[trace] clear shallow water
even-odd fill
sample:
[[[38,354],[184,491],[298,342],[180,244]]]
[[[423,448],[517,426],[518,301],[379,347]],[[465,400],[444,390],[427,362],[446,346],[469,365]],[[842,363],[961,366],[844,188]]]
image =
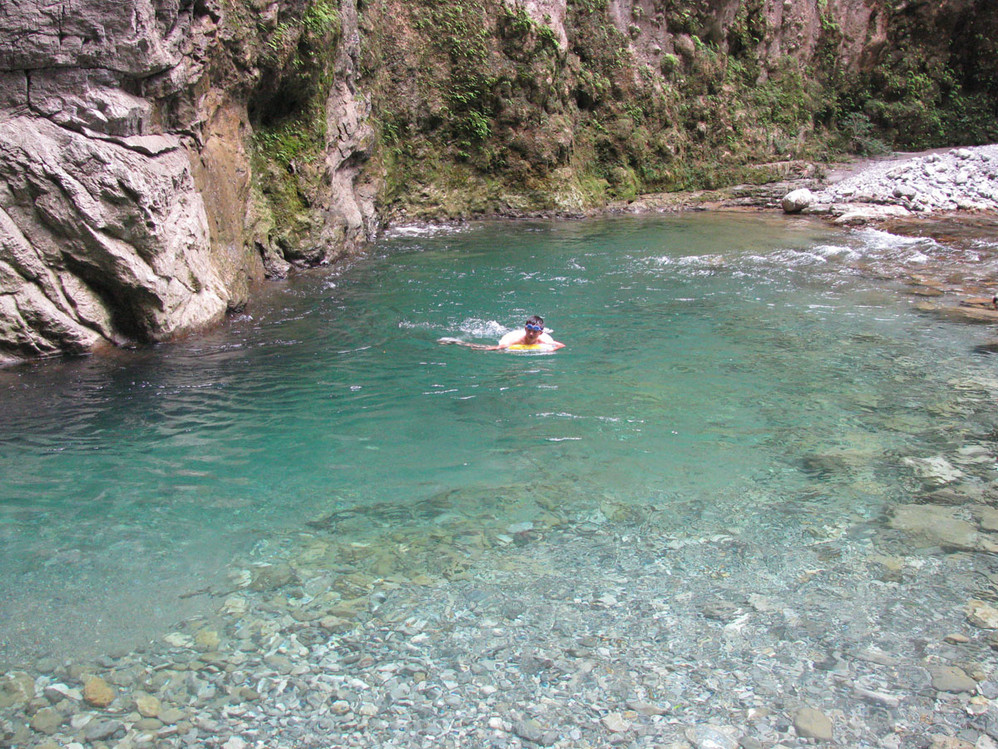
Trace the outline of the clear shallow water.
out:
[[[205,337],[148,350],[0,371],[0,643],[9,663],[44,654],[95,653],[147,639],[204,604],[188,594],[211,584],[234,555],[265,548],[274,535],[336,510],[360,510],[386,528],[396,524],[415,536],[439,529],[444,514],[462,513],[462,496],[502,525],[531,520],[523,493],[540,490],[567,512],[610,506],[650,509],[677,536],[732,531],[778,545],[879,522],[888,503],[906,501],[915,485],[901,458],[934,455],[995,437],[998,359],[971,353],[988,331],[942,323],[917,313],[892,279],[925,268],[936,256],[986,265],[992,246],[958,250],[874,231],[838,231],[810,221],[710,215],[675,218],[623,218],[597,221],[478,225],[458,230],[398,231],[345,273],[312,272],[268,288],[246,313]],[[534,312],[541,314],[567,348],[553,355],[484,353],[435,343],[443,335],[490,342]]]

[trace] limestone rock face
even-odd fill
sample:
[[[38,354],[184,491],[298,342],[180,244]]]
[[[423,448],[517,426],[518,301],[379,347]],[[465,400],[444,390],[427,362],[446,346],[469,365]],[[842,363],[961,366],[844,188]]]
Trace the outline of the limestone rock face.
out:
[[[155,2],[118,3],[84,0],[67,13],[62,6],[26,1],[5,7],[0,42],[0,362],[61,352],[85,352],[101,342],[157,341],[219,321],[234,298],[229,288],[235,280],[213,245],[205,205],[193,179],[189,153],[178,134],[161,127],[158,101],[140,94],[143,85],[156,81],[174,94],[197,71],[186,36],[193,19],[171,4]]]
[[[85,136],[42,117],[16,116],[0,120],[0,278],[3,284],[2,349],[8,355],[27,355],[88,348],[102,339],[162,340],[182,331],[199,328],[218,320],[226,310],[230,295],[213,260],[204,205],[194,187],[187,155],[176,138],[168,136],[138,136],[104,139]]]
[[[358,15],[355,2],[343,2],[340,7],[342,32],[347,41],[340,46],[335,66],[336,80],[329,93],[326,103],[326,115],[328,138],[326,165],[330,183],[329,204],[331,219],[325,226],[325,243],[345,253],[352,251],[373,238],[377,222],[375,204],[377,185],[365,179],[363,164],[370,157],[376,136],[370,123],[370,102],[357,94],[355,54],[359,41]]]
[[[5,6],[0,32],[0,364],[57,353],[83,353],[99,345],[160,341],[210,325],[247,301],[252,285],[265,276],[265,256],[287,266],[260,225],[253,187],[253,131],[249,107],[274,57],[275,40],[285,42],[291,28],[301,28],[307,0],[282,0],[281,4],[137,0],[128,3],[82,0],[69,9],[39,0],[26,0]],[[372,236],[374,187],[365,188],[361,173],[372,138],[365,101],[353,85],[350,44],[343,46],[334,94],[329,95],[328,195],[315,206],[318,248],[307,262],[330,262]],[[343,0],[341,13],[351,17],[354,48],[357,43],[355,0]]]

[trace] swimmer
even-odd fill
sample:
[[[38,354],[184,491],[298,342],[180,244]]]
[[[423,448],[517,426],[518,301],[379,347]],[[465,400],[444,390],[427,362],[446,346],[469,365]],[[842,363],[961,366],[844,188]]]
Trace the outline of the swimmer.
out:
[[[555,341],[548,333],[544,332],[544,320],[535,314],[525,322],[523,330],[516,330],[504,335],[492,350],[499,350],[508,349],[512,346],[517,345],[528,346],[538,344],[546,345],[553,351],[562,348],[565,344]]]
[[[501,350],[508,350],[512,347],[543,345],[549,352],[562,348],[566,345],[554,340],[548,333],[544,332],[544,322],[541,317],[534,315],[526,321],[522,330],[515,330],[504,335],[496,345],[487,345],[467,342],[454,338],[439,338],[437,343],[459,345],[478,350],[496,351]]]

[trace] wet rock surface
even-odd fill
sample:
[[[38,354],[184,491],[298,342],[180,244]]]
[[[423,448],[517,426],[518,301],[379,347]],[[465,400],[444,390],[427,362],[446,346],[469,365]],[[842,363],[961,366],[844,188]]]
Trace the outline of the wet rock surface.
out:
[[[979,325],[998,325],[998,284],[995,279],[994,259],[988,252],[981,253],[975,235],[993,234],[998,221],[998,145],[950,149],[908,156],[902,155],[843,166],[821,179],[800,180],[786,184],[781,204],[784,213],[821,216],[843,225],[875,227],[905,236],[933,238],[939,243],[934,253],[924,259],[924,267],[907,275],[907,292],[920,299],[915,306],[921,311],[947,321]],[[994,340],[978,345],[978,353],[993,353],[996,348]]]

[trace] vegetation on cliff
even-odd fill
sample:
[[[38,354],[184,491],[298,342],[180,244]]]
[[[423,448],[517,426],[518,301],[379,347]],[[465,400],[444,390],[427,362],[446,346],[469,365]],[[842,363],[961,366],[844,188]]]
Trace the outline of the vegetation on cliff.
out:
[[[879,9],[886,17],[887,36],[885,42],[868,48],[858,66],[838,57],[834,51],[842,33],[829,10],[825,9],[824,23],[829,43],[815,70],[830,103],[818,116],[841,131],[848,149],[864,154],[895,149],[911,150],[960,145],[981,145],[998,141],[998,49],[998,9],[984,0],[961,4],[894,1]]]
[[[248,117],[253,128],[252,159],[257,220],[257,243],[264,255],[271,273],[280,273],[281,261],[308,264],[320,260],[323,254],[312,241],[322,220],[315,214],[322,203],[322,191],[327,187],[324,158],[327,145],[326,99],[333,84],[335,55],[340,38],[340,17],[331,0],[306,0],[302,2],[281,5],[279,13],[266,24],[256,23],[257,44],[262,43],[262,52],[257,61],[260,71],[257,85],[249,96]]]
[[[582,0],[526,6],[509,0],[370,0],[360,5],[358,96],[368,98],[378,142],[373,159],[363,167],[380,181],[379,210],[384,220],[579,211],[646,192],[698,189],[781,178],[805,161],[821,160],[846,151],[864,153],[998,141],[998,74],[980,60],[994,60],[998,13],[980,2],[970,10],[952,5],[884,0],[866,18],[867,41],[858,45],[843,20],[847,4],[817,0],[806,13],[777,13],[768,0],[645,0],[638,3]],[[257,193],[269,213],[268,236],[288,261],[310,262],[309,237],[315,237],[317,196],[327,187],[322,150],[329,147],[326,106],[340,30],[331,0],[312,0],[283,8],[266,33],[261,80],[250,101]]]
[[[362,57],[365,87],[370,91],[381,142],[380,164],[386,177],[382,208],[389,218],[555,210],[573,211],[646,192],[718,187],[739,182],[762,182],[783,175],[795,159],[820,159],[844,150],[871,151],[995,140],[995,78],[975,76],[974,53],[995,59],[993,43],[979,30],[961,47],[940,45],[938,12],[886,2],[887,43],[865,49],[860,60],[842,57],[843,32],[830,4],[817,2],[819,23],[811,54],[788,52],[776,55],[766,52],[786,29],[772,28],[762,0],[726,3],[736,10],[725,21],[717,3],[665,1],[612,5],[605,0],[569,0],[563,19],[538,18],[521,5],[500,0],[371,0],[364,5]],[[954,12],[948,20],[958,40],[971,34],[966,20]],[[611,12],[628,7],[632,15],[624,25]]]

